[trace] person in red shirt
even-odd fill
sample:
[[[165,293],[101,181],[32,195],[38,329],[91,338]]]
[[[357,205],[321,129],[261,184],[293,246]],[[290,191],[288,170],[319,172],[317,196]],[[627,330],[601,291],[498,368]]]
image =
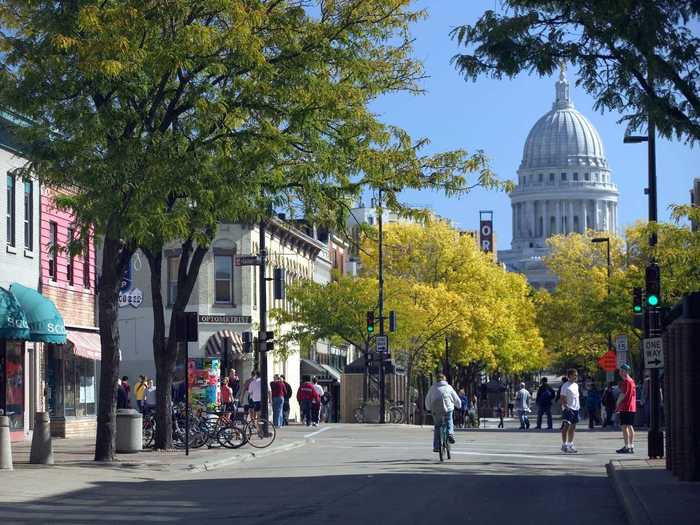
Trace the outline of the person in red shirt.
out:
[[[312,404],[320,404],[320,396],[311,382],[311,379],[309,375],[304,375],[302,381],[302,383],[297,392],[297,400],[300,404],[302,413],[302,421],[308,426],[310,426],[312,418]]]
[[[620,394],[617,400],[616,410],[619,414],[619,419],[622,431],[624,443],[624,447],[615,451],[622,454],[634,453],[634,430],[633,425],[636,412],[636,384],[630,375],[631,367],[627,364],[623,364],[619,370],[622,380],[620,384]]]
[[[233,399],[233,393],[232,389],[229,384],[229,380],[226,376],[222,382],[221,393],[221,402],[223,411],[229,412],[234,410]]]
[[[283,413],[284,397],[286,393],[286,388],[284,383],[278,374],[274,374],[274,379],[270,384],[273,414],[273,425],[277,428],[281,427],[283,423]]]

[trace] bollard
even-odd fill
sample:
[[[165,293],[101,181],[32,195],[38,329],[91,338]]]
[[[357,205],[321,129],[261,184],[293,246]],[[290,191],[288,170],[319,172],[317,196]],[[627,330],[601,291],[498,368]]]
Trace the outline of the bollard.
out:
[[[50,418],[48,412],[37,412],[35,415],[35,422],[31,446],[30,457],[30,464],[40,464],[53,465],[54,461],[51,436],[50,423]]]
[[[8,416],[0,416],[0,470],[13,470],[12,454],[11,450],[10,433],[10,424]]]

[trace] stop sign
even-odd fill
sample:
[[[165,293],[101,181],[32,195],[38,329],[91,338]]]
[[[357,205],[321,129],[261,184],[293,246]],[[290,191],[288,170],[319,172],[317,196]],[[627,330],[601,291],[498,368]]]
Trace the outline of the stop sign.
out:
[[[616,370],[617,366],[617,359],[616,354],[613,350],[609,350],[598,359],[598,363],[602,369],[608,372],[612,372]]]

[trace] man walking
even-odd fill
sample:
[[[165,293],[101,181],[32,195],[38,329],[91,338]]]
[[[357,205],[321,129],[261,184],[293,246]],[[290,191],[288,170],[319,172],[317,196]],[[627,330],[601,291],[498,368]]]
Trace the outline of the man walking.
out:
[[[314,386],[311,382],[309,374],[302,377],[302,383],[297,392],[297,400],[301,406],[302,416],[302,420],[306,426],[310,426],[312,419],[312,406],[313,402],[320,403],[320,397]]]
[[[148,386],[145,376],[139,374],[138,381],[134,388],[135,397],[138,410],[142,413],[144,412],[145,402],[146,393]]]
[[[539,388],[536,394],[536,403],[538,408],[536,429],[541,429],[543,415],[547,414],[547,426],[548,430],[552,430],[553,426],[551,408],[552,403],[556,395],[553,389],[549,386],[547,378],[543,377]]]
[[[275,374],[270,385],[273,415],[273,425],[278,428],[282,426],[283,422],[283,413],[284,397],[286,393],[286,388],[279,375]]]
[[[620,394],[617,400],[616,410],[619,414],[619,419],[623,436],[624,446],[616,451],[618,453],[634,453],[634,430],[633,425],[636,412],[636,384],[630,375],[631,367],[627,364],[623,364],[619,370],[622,380],[620,384]]]
[[[251,419],[256,421],[261,410],[261,379],[258,372],[254,370],[248,388],[248,393],[251,404]]]
[[[285,386],[285,391],[283,407],[283,425],[287,426],[289,424],[290,404],[290,400],[293,394],[293,390],[290,384],[286,380],[285,375],[280,375],[280,377]]]
[[[610,382],[605,389],[602,398],[602,403],[605,410],[606,415],[605,420],[602,426],[604,428],[608,426],[613,426],[613,415],[615,410],[616,404],[616,399],[615,394],[613,388],[613,384],[614,383]]]
[[[560,395],[560,401],[562,409],[562,427],[561,431],[562,437],[562,443],[561,450],[565,453],[576,453],[577,451],[574,445],[575,431],[579,418],[580,405],[578,384],[576,382],[578,376],[576,369],[571,369],[567,371],[567,381],[561,386]]]
[[[529,418],[528,414],[530,413],[530,404],[531,394],[526,388],[525,383],[520,383],[520,389],[516,394],[515,405],[520,422],[520,430],[529,430],[530,426]]]
[[[320,422],[321,398],[323,394],[323,388],[318,382],[318,378],[314,376],[312,380],[312,383],[316,392],[318,395],[318,401],[314,401],[312,405],[312,426],[317,426]]]

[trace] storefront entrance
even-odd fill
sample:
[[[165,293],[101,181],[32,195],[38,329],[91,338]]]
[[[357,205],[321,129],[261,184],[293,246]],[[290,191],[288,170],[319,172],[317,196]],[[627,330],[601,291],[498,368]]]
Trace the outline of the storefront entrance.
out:
[[[18,440],[23,439],[25,430],[25,411],[27,407],[25,396],[25,353],[24,342],[18,341],[0,340],[0,413],[9,416],[10,424],[11,440]]]

